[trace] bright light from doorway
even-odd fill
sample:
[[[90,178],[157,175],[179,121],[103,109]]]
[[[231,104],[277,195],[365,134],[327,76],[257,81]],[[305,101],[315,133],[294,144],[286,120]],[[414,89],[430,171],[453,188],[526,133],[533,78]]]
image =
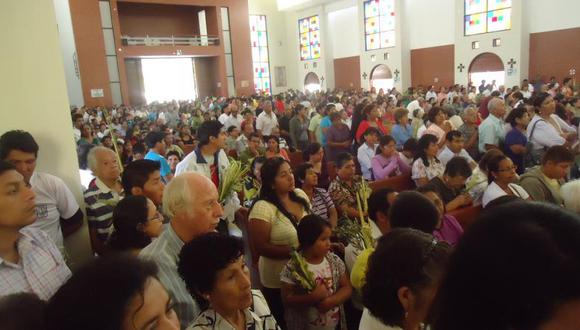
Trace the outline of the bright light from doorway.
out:
[[[385,93],[392,89],[394,85],[394,80],[392,79],[373,79],[371,82],[372,86],[375,87],[377,94],[381,88]]]
[[[175,100],[194,100],[198,97],[195,83],[192,58],[143,58],[141,61],[146,103],[156,102],[163,102]]]
[[[313,93],[321,90],[321,85],[317,83],[310,83],[312,84],[305,85],[305,89],[310,92]]]
[[[491,83],[494,79],[496,82],[496,88],[501,85],[505,85],[505,71],[499,71],[493,72],[474,72],[470,73],[470,80],[475,87],[479,86],[482,80],[486,80],[486,85]]]

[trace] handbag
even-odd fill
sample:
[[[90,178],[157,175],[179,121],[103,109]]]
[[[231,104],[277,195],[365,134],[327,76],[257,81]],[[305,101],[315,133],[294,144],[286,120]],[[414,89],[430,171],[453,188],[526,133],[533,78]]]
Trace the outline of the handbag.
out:
[[[547,147],[537,148],[535,147],[535,143],[532,142],[533,135],[537,124],[541,121],[546,121],[541,119],[536,121],[533,126],[530,134],[530,138],[528,140],[527,147],[527,151],[524,159],[525,167],[527,168],[536,166],[540,164],[543,156],[547,149]]]

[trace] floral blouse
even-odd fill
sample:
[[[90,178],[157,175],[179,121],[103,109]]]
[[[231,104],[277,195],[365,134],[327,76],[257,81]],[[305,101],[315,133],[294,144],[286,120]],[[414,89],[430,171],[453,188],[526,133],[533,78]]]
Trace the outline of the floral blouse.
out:
[[[426,166],[421,158],[417,158],[413,163],[412,168],[412,179],[416,181],[422,178],[426,178],[430,180],[435,177],[442,176],[445,169],[443,165],[440,161],[435,158],[428,160],[428,166]]]
[[[357,208],[356,193],[361,190],[361,176],[353,176],[353,185],[349,185],[344,181],[343,181],[337,176],[331,183],[328,191],[334,203],[338,208],[340,205],[347,204],[348,207]]]

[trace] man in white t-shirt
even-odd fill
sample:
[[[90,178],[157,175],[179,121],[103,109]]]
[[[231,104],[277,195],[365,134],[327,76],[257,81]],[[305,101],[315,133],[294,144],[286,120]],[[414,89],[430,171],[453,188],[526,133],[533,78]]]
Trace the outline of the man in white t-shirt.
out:
[[[265,101],[263,104],[264,110],[257,118],[256,124],[256,128],[259,135],[264,136],[268,136],[272,135],[272,130],[276,127],[278,127],[278,121],[276,115],[272,111],[272,105],[271,101]]]
[[[36,195],[35,202],[37,218],[30,226],[45,231],[59,249],[64,254],[63,238],[69,235],[81,227],[83,219],[83,214],[71,191],[60,178],[50,174],[35,171],[38,150],[38,146],[31,134],[20,130],[15,130],[4,133],[0,138],[0,159],[10,162],[24,178],[25,183],[30,186]]]
[[[230,105],[228,105],[223,108],[223,113],[218,117],[218,121],[223,125],[225,125],[227,119],[228,119],[231,110]]]
[[[456,130],[452,130],[446,134],[446,143],[445,147],[441,150],[437,157],[441,162],[445,166],[452,158],[457,156],[465,158],[468,162],[473,171],[478,165],[464,148],[464,139],[461,133]]]

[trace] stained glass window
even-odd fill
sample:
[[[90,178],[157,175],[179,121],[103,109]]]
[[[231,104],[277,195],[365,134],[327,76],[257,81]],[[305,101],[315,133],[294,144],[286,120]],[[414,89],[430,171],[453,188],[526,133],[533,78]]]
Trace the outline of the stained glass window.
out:
[[[465,31],[465,35],[471,35],[489,32],[493,32],[507,30],[511,29],[511,0],[465,0],[465,17],[464,21]]]
[[[253,66],[254,78],[254,87],[256,92],[261,92],[269,94],[271,93],[271,79],[269,68],[268,43],[266,23],[266,16],[262,15],[250,15],[250,22],[251,42]]]
[[[365,32],[366,50],[371,50],[383,48],[394,47],[395,45],[395,0],[370,0],[364,2],[365,28]]]
[[[320,58],[321,54],[320,53],[321,46],[320,45],[320,23],[319,16],[310,16],[312,17],[303,18],[299,20],[299,28],[300,50],[300,60],[311,60]]]

